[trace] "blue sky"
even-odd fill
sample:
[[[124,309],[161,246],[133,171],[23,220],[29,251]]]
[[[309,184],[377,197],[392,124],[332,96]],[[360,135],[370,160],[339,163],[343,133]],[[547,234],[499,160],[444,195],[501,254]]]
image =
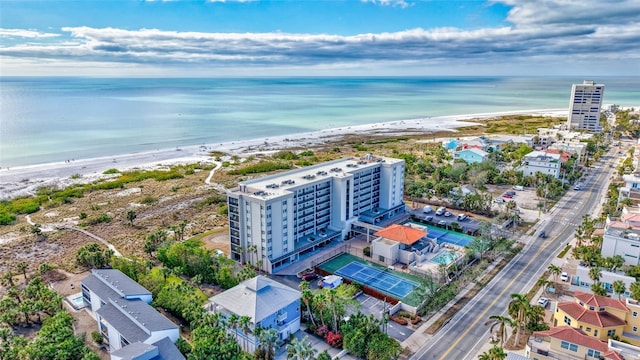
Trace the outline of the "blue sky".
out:
[[[361,76],[394,75],[640,75],[640,0],[430,0],[232,1],[179,0],[169,1],[120,0],[30,1],[1,0],[0,5],[0,71],[2,75],[182,76],[356,75]]]

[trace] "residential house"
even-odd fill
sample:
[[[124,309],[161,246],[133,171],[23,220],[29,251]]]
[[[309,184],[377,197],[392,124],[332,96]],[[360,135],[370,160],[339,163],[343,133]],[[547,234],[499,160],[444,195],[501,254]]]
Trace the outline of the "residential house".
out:
[[[552,319],[554,327],[566,325],[579,329],[586,335],[604,341],[612,337],[618,337],[620,341],[627,342],[636,346],[640,345],[640,304],[635,300],[628,298],[621,300],[614,298],[592,294],[577,290],[574,295],[576,301],[562,302],[556,303]]]
[[[622,177],[625,185],[619,188],[619,194],[618,203],[626,199],[630,199],[633,204],[636,205],[640,203],[640,171],[635,171],[634,173],[628,174],[624,174]]]
[[[622,271],[609,271],[605,269],[600,269],[601,276],[598,282],[602,283],[610,296],[617,297],[617,294],[614,293],[612,284],[616,281],[623,281],[626,287],[626,291],[620,296],[626,297],[630,297],[630,293],[629,289],[631,284],[636,281],[634,277],[628,276]],[[579,287],[588,292],[592,291],[590,289],[593,282],[589,275],[590,267],[580,264],[576,267],[576,276],[571,279],[571,284]]]
[[[104,343],[109,346],[109,351],[114,352],[121,349],[127,349],[115,354],[129,354],[152,348],[144,345],[135,345],[132,349],[128,346],[138,343],[155,346],[157,350],[149,350],[151,354],[158,353],[156,359],[181,359],[177,357],[169,357],[171,352],[163,352],[167,348],[175,347],[174,343],[179,338],[179,327],[149,305],[152,299],[151,293],[118,270],[104,269],[94,269],[91,274],[81,281],[82,296],[89,309],[98,322],[98,330],[102,335]],[[167,346],[162,340],[167,338],[172,346]]]
[[[488,153],[482,150],[477,148],[472,147],[470,148],[464,149],[457,151],[453,154],[454,159],[459,159],[464,161],[469,164],[478,163],[488,160]]]
[[[558,326],[545,331],[534,332],[527,342],[526,353],[527,358],[537,360],[554,360],[558,359],[575,360],[599,360],[603,359],[622,360],[640,359],[640,348],[610,339],[603,341],[595,338],[586,334],[581,330],[568,326]]]
[[[552,175],[556,178],[559,178],[561,166],[561,155],[556,153],[549,153],[545,151],[534,151],[525,155],[520,170],[523,171],[524,176],[532,176],[536,173],[548,174]]]
[[[459,142],[456,140],[451,138],[446,141],[442,143],[443,147],[447,150],[449,151],[453,151],[456,150],[459,145]]]
[[[162,339],[151,344],[149,344],[138,342],[130,344],[130,345],[115,351],[111,352],[111,360],[184,360],[185,358],[180,352],[175,345],[168,337]]]
[[[615,255],[619,255],[623,257],[626,265],[640,265],[640,213],[638,208],[634,207],[624,207],[621,216],[618,220],[607,218],[601,251],[602,257],[611,257]]]
[[[209,312],[221,314],[227,318],[233,314],[239,317],[250,317],[250,322],[247,326],[251,330],[245,333],[242,328],[228,329],[229,333],[235,337],[242,348],[252,354],[260,343],[255,334],[257,327],[267,329],[272,328],[277,329],[280,340],[285,340],[300,329],[300,306],[301,292],[263,276],[258,276],[243,282],[236,286],[210,298],[206,307]]]
[[[350,157],[293,170],[273,175],[240,182],[238,187],[227,192],[230,235],[231,258],[244,263],[250,263],[271,274],[299,260],[301,256],[333,242],[342,241],[351,229],[352,225],[358,221],[373,224],[404,214],[405,206],[403,201],[404,181],[404,160],[368,155],[360,158]]]

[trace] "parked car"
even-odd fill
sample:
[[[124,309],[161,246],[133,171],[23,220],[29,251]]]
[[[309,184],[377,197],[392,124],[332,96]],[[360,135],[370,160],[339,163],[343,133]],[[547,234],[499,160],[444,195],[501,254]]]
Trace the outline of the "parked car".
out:
[[[317,279],[319,276],[315,273],[307,273],[302,276],[302,280],[307,281],[311,281]]]
[[[457,216],[457,220],[460,221],[465,221],[463,220],[467,219],[467,215],[465,214],[460,214]]]
[[[433,220],[433,216],[426,216],[425,219],[425,221],[430,222]]]
[[[423,207],[423,213],[428,214],[432,212],[433,212],[433,210],[431,206],[427,205]]]
[[[581,190],[582,186],[581,188],[581,185],[577,184],[579,185],[575,185],[573,189],[578,191]]]
[[[445,226],[447,225],[447,222],[444,220],[440,220],[438,223],[438,225]]]
[[[566,282],[569,280],[569,277],[567,273],[566,272],[562,272],[561,277],[561,281]]]
[[[438,208],[435,214],[439,216],[443,215],[446,211],[446,208],[445,207],[442,207]]]
[[[512,190],[508,190],[510,191],[507,191],[504,193],[512,196],[515,196],[516,194],[516,192]]]
[[[512,187],[513,190],[522,191],[524,190],[524,186],[518,185],[516,185]]]
[[[502,198],[497,198],[493,201],[496,203],[506,203],[506,200]]]
[[[546,308],[549,303],[549,299],[543,297],[538,300],[538,305],[542,306],[542,307]]]
[[[452,213],[447,211],[447,212],[444,213],[444,216],[447,217],[451,217],[452,215]]]
[[[506,194],[506,193],[501,196],[504,198],[509,198],[509,199],[513,198],[513,196],[509,194]]]

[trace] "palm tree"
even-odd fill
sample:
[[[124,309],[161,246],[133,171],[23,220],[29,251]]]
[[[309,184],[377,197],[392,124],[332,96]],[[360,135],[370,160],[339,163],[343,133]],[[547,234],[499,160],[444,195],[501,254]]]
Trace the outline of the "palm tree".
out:
[[[301,340],[294,338],[287,346],[287,359],[304,360],[313,360],[315,355],[318,350],[313,348],[312,343],[308,340],[308,336],[306,336]]]
[[[17,266],[18,271],[22,273],[24,277],[26,283],[28,279],[27,278],[27,274],[26,272],[28,268],[28,263],[24,261],[22,261],[18,263]]]
[[[238,331],[239,321],[240,319],[238,315],[234,313],[231,313],[227,318],[227,325],[229,329],[233,329],[235,333],[235,338],[237,343],[238,337]]]
[[[506,359],[507,355],[501,347],[494,346],[494,347],[485,352],[478,356],[478,360],[501,360]]]
[[[561,266],[560,268],[559,266],[552,264],[551,263],[548,267],[548,269],[549,273],[553,276],[554,282],[555,283],[557,283],[557,276],[561,274],[562,272]]]
[[[625,293],[626,291],[626,287],[625,283],[621,280],[617,280],[612,283],[612,288],[615,294],[616,293],[618,296],[618,300],[621,300],[621,294]]]
[[[631,297],[635,300],[640,301],[640,282],[635,282],[631,283],[629,288],[631,295]]]
[[[515,293],[510,295],[512,299],[508,306],[508,312],[511,317],[516,325],[516,333],[515,342],[516,346],[518,346],[521,334],[526,324],[526,319],[528,311],[530,305],[529,301],[526,296],[527,295]]]
[[[252,323],[251,318],[250,316],[242,315],[244,316],[240,316],[240,318],[238,322],[238,326],[242,331],[245,335],[245,342],[248,335],[252,333],[252,328],[251,330]]]
[[[508,316],[496,315],[492,315],[488,318],[491,319],[484,324],[487,325],[491,325],[490,331],[493,335],[495,326],[498,327],[497,331],[498,337],[500,341],[500,346],[502,347],[508,335],[508,327],[513,327],[514,323]]]
[[[589,269],[589,276],[595,283],[599,283],[600,280],[602,275],[599,267],[596,266]]]
[[[257,333],[259,342],[258,349],[264,353],[264,360],[274,360],[276,352],[279,345],[278,331],[273,328],[269,329],[261,329]]]
[[[313,293],[311,292],[309,283],[306,281],[302,281],[299,285],[301,292],[301,298],[305,305],[309,319],[311,322],[314,329],[317,328],[314,317],[313,313],[311,310],[311,302],[313,299]]]

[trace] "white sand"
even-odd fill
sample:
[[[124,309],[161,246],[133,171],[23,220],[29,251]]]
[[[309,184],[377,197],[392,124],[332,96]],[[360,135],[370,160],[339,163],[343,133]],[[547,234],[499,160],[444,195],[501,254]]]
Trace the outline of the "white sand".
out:
[[[525,114],[548,116],[567,116],[567,109],[543,109],[539,110],[513,111],[436,117],[343,127],[299,134],[293,134],[274,137],[199,146],[192,146],[179,149],[169,149],[112,156],[36,165],[6,168],[0,169],[0,199],[5,199],[32,194],[41,186],[63,186],[79,182],[85,183],[106,177],[103,172],[113,167],[121,171],[137,168],[148,169],[170,165],[214,161],[208,154],[213,150],[244,157],[257,153],[268,153],[292,147],[312,147],[331,140],[337,140],[346,135],[395,135],[427,133],[439,131],[454,131],[459,127],[473,125],[465,120],[491,118],[504,115]]]

